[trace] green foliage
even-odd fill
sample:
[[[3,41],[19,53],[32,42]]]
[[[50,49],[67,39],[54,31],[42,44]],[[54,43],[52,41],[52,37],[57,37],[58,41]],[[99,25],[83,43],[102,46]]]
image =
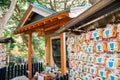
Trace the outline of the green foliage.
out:
[[[25,58],[22,56],[18,56],[11,54],[10,64],[15,64],[13,65],[17,64],[21,64],[24,63]]]
[[[0,2],[0,6],[3,6],[10,5],[10,0],[1,0]]]
[[[34,49],[36,54],[41,58],[44,56],[45,50],[45,38],[43,37],[39,37],[35,34],[33,34],[33,41],[32,39],[33,43],[32,41]]]
[[[23,15],[25,14],[26,10],[29,6],[31,4],[35,2],[39,2],[38,3],[43,5],[53,10],[58,11],[64,10],[64,9],[76,6],[81,6],[81,4],[86,0],[17,0],[17,4],[15,9],[12,15],[12,16],[7,23],[6,27],[7,25],[7,27],[4,31],[3,36],[6,37],[13,37],[15,39],[20,39],[20,37],[23,35],[19,36],[21,35],[14,35],[13,32],[17,27],[19,23],[22,18]],[[37,34],[33,34],[33,38],[32,38],[33,40],[32,41],[34,50],[36,55],[34,56],[33,57],[34,61],[33,59],[33,62],[37,61],[37,59],[42,58],[44,56],[45,50],[45,38],[43,37],[38,37]],[[12,54],[13,59],[12,61],[14,61],[14,59],[15,59],[17,63],[22,62],[22,58],[27,58],[28,49],[26,44],[22,41],[19,41],[17,40],[17,42],[13,44],[12,43],[10,48],[12,49],[16,48],[14,47],[17,46],[19,50],[19,52],[23,53],[23,52],[27,54],[19,54],[22,56],[17,56],[17,57],[13,55]],[[10,4],[10,0],[0,0],[0,10],[4,13],[1,15],[4,15],[9,8]],[[65,6],[65,1],[67,2],[66,7]],[[25,36],[26,38],[27,40],[27,36]],[[53,2],[50,2],[51,1]]]
[[[36,55],[33,55],[32,58],[32,63],[37,63],[38,61],[38,59]]]

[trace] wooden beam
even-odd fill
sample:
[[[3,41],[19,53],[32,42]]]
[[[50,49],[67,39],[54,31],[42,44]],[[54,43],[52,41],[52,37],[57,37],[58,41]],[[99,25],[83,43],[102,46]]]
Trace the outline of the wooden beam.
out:
[[[60,26],[51,30],[46,31],[48,32],[44,32],[45,34],[44,33],[44,37],[46,33],[49,33],[54,32],[60,28]],[[56,36],[57,36],[57,35],[56,34]]]
[[[33,26],[36,25],[36,24],[39,25],[37,24],[42,25],[45,23],[46,25],[46,22],[51,20],[52,18],[54,20],[55,19],[59,16],[60,18],[60,16],[64,16],[64,15],[68,16],[69,12],[69,10],[66,10],[66,11],[53,15],[46,18],[42,20],[32,23],[21,28],[19,28],[19,29],[14,31],[14,34],[17,34],[22,33],[26,31],[26,27],[28,31],[29,30],[37,27],[39,26]],[[31,27],[32,27],[32,28],[31,29]],[[22,30],[23,30],[23,31],[22,32]]]
[[[37,28],[33,28],[35,25],[27,28],[24,28],[21,31],[24,32],[25,34],[28,34],[32,32],[36,32],[39,31],[40,29],[46,28],[45,31],[48,31],[51,30],[52,28],[54,29],[54,28],[56,28],[56,26],[61,26],[67,23],[66,23],[71,20],[71,18],[65,16],[63,17],[62,15],[62,18],[59,19],[55,19],[55,20],[51,21],[50,20],[47,23],[44,24],[42,22],[41,25],[36,24],[36,26],[39,26]],[[58,24],[56,25],[56,24]],[[54,22],[53,22],[54,21]],[[45,26],[46,25],[46,26]],[[53,25],[54,25],[54,26]],[[29,30],[28,30],[29,29]],[[32,29],[32,30],[31,30]]]
[[[28,18],[32,11],[33,6],[31,5],[25,14],[23,18],[18,26],[22,27],[25,22]]]
[[[31,18],[34,13],[32,11],[31,13],[26,21],[26,23],[31,20]]]
[[[63,19],[57,20],[57,21],[51,22],[49,24],[45,24],[46,26],[43,25],[36,28],[32,28],[32,30],[28,30],[25,32],[25,34],[31,33],[30,32],[38,32],[38,36],[44,36],[45,35],[45,33],[48,33],[48,32],[54,31],[60,28],[60,27],[63,27],[63,25],[65,25],[66,23],[72,19],[68,17],[65,17]],[[47,26],[47,27],[46,26]]]
[[[35,28],[32,28],[33,31],[33,29],[37,31],[39,29],[44,28],[46,32],[46,29],[51,28],[53,26],[54,28],[54,25],[63,23],[67,22],[71,20],[72,19],[66,16],[65,15],[63,19],[63,16],[61,19],[55,18],[52,20],[52,19],[46,23],[45,21],[44,25],[41,25]]]
[[[58,27],[63,27],[63,25],[65,25],[69,20],[70,22],[71,18],[64,18],[60,20],[58,20],[55,22],[51,23],[48,25],[46,25],[50,27],[45,27],[45,31],[48,31],[54,29]]]
[[[50,37],[45,37],[46,41],[46,45],[45,52],[45,56],[46,64],[47,62],[49,66],[50,64],[50,51],[51,53],[50,48]]]
[[[58,30],[63,27],[64,27],[64,26],[67,22],[71,20],[69,17],[68,19],[64,19],[59,21],[59,24],[57,24],[45,29],[45,36],[49,35],[57,31]],[[57,33],[56,35],[58,35]],[[52,33],[51,33],[51,32],[52,32]]]
[[[28,45],[28,76],[29,80],[32,80],[32,34],[29,34]]]
[[[61,33],[70,28],[76,24],[80,22],[86,18],[94,14],[98,11],[102,9],[111,3],[115,1],[116,0],[100,0],[100,1],[96,3],[96,4],[92,6],[81,14],[77,17],[73,19],[66,24],[65,25],[63,28],[61,28],[58,30],[50,34],[46,34],[45,36],[53,36]]]
[[[24,34],[29,34],[33,33],[33,30],[29,30],[29,31],[24,32]]]
[[[66,41],[65,37],[66,39],[65,34],[66,33],[61,33],[60,36],[60,44],[61,56],[61,65],[62,75],[66,75],[66,46],[65,41],[66,43],[65,39]]]
[[[45,35],[44,31],[39,31],[38,34],[38,36],[44,36]]]
[[[60,27],[60,23],[59,25],[55,25],[49,28],[47,28],[46,27],[45,32],[50,31],[52,31],[54,29],[59,29]]]

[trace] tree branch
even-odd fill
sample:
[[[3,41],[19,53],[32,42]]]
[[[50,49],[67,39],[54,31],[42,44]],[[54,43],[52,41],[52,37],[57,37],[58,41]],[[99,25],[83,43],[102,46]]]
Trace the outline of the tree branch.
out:
[[[14,15],[13,14],[12,19],[15,20],[20,21],[20,19],[19,19]]]
[[[17,2],[15,1],[17,0],[11,0],[10,8],[9,9],[1,19],[0,22],[1,23],[0,26],[0,31],[2,34],[4,27],[5,29],[5,26],[10,17],[11,17],[14,10]]]
[[[50,6],[53,11],[55,11],[53,4],[54,3],[50,0]]]
[[[56,7],[57,9],[56,5],[57,6],[56,0],[54,0],[54,10],[57,11]]]
[[[64,9],[68,8],[67,7],[67,0],[64,0]]]
[[[16,10],[19,8],[16,8],[15,11],[17,13],[20,19],[21,18],[22,18],[21,14],[20,14],[19,10]]]

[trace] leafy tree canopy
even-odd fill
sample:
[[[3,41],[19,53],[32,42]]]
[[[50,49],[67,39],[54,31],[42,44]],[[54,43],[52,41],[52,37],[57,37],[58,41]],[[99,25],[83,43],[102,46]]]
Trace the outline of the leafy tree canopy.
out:
[[[21,39],[16,41],[18,42],[16,43],[11,45],[11,47],[13,50],[16,45],[18,47],[18,51],[22,53],[25,52],[23,53],[27,53],[27,35],[22,35],[24,34],[18,35],[14,35],[12,32],[15,30],[19,23],[21,18],[22,18],[30,4],[34,3],[35,2],[36,2],[45,6],[51,9],[52,10],[56,11],[60,11],[68,8],[78,6],[82,6],[90,2],[87,0],[16,0],[17,2],[15,6],[15,8],[13,12],[12,11],[12,15],[5,26],[4,31],[2,35],[3,36],[12,37],[16,39]],[[40,56],[38,57],[43,57],[44,55],[44,48],[46,48],[42,46],[45,46],[45,39],[43,37],[39,37],[35,34],[33,34],[33,46],[34,52],[38,54]],[[3,16],[4,17],[5,14],[8,10],[11,4],[11,1],[13,0],[0,0],[0,20]],[[38,45],[39,43],[39,47]]]

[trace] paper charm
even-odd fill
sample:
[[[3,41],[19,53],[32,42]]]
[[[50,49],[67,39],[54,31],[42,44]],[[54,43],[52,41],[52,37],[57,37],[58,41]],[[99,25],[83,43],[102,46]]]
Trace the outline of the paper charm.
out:
[[[107,29],[106,27],[105,30],[103,32],[103,37],[106,38],[111,38],[116,37],[117,33],[117,29],[116,25],[109,25],[111,24],[107,25]]]
[[[105,43],[100,42],[102,43],[97,43],[96,46],[96,52],[105,52],[107,49],[107,44]]]
[[[81,34],[79,37],[79,41],[82,42],[86,40],[86,34]]]
[[[98,73],[98,69],[94,67],[90,67],[90,73],[93,74],[97,75]]]
[[[109,74],[109,80],[120,80],[120,78],[117,76],[113,74]]]
[[[92,77],[90,76],[84,76],[84,80],[92,80]]]
[[[68,58],[70,58],[70,53],[68,53]]]
[[[91,32],[87,32],[86,35],[86,40],[90,40],[91,38]]]
[[[98,30],[96,30],[92,32],[92,38],[94,38],[99,37],[98,32]]]
[[[67,45],[70,45],[70,38],[68,36],[67,41]]]
[[[108,58],[107,61],[106,66],[109,68],[113,69],[120,68],[120,58]]]
[[[74,80],[73,76],[72,78],[71,76],[69,80]]]
[[[117,27],[117,32],[120,32],[120,24],[118,24]]]
[[[76,45],[76,52],[79,53],[81,49],[81,46],[80,45]]]
[[[102,32],[103,34],[103,29],[96,29],[96,30],[92,32],[92,38],[94,38],[96,42],[97,39],[97,41],[101,39],[103,36]]]
[[[83,79],[84,78],[84,74],[82,73],[80,73],[80,78]]]
[[[75,71],[74,76],[76,78],[78,78],[79,74],[78,71]]]
[[[83,72],[84,66],[80,64],[79,63],[78,70],[79,72]]]
[[[95,47],[94,43],[92,43],[88,45],[87,50],[88,53],[93,53],[94,51],[94,45]]]
[[[117,38],[120,39],[120,24],[118,24],[117,27]]]
[[[83,54],[81,58],[82,61],[87,61],[88,59],[88,55],[84,54]]]
[[[102,70],[98,70],[98,75],[101,77],[103,77],[107,78],[109,73],[108,71]]]
[[[78,46],[74,45],[74,52],[77,53],[77,47]]]
[[[75,36],[74,39],[75,37],[74,41],[76,46],[77,45],[80,44],[79,37],[80,36]]]
[[[72,51],[71,50],[70,46],[68,46],[67,49],[68,52]]]
[[[95,77],[97,78],[93,79],[94,80],[108,80],[104,77]]]
[[[73,72],[74,72],[71,68],[70,72],[70,76],[73,76]]]
[[[74,67],[75,65],[75,64],[72,60],[71,66]]]
[[[81,55],[79,54],[78,53],[77,58],[80,62],[81,58]]]
[[[71,37],[70,40],[70,44],[71,46],[74,45],[74,37]]]
[[[89,74],[89,66],[85,65],[84,68],[84,72],[88,72]]]
[[[110,36],[111,30],[107,28],[106,28],[103,33],[103,37],[105,38],[109,38]]]
[[[79,36],[75,36],[75,41],[79,41]]]
[[[79,63],[78,65],[78,62],[75,62],[75,66],[74,64],[73,68],[76,72],[77,71]]]
[[[106,59],[105,57],[97,57],[96,59],[96,63],[103,65],[105,65]]]
[[[87,44],[85,43],[81,45],[81,48],[83,52],[86,52],[87,48]]]
[[[96,58],[95,56],[89,56],[88,58],[88,62],[95,62]]]
[[[103,77],[101,77],[101,80],[107,80],[107,78]]]
[[[72,68],[73,68],[72,61],[69,61],[69,67]]]
[[[75,79],[77,80],[81,80],[83,79],[77,78]]]
[[[74,53],[74,60],[78,59],[77,58],[77,55]]]
[[[120,47],[120,42],[116,42],[110,41],[112,42],[108,42],[107,47],[108,45],[108,51],[119,51]]]
[[[98,43],[96,46],[96,52],[103,52],[103,47],[101,43]]]
[[[74,46],[72,45],[70,48],[70,52],[74,52],[75,50]]]

